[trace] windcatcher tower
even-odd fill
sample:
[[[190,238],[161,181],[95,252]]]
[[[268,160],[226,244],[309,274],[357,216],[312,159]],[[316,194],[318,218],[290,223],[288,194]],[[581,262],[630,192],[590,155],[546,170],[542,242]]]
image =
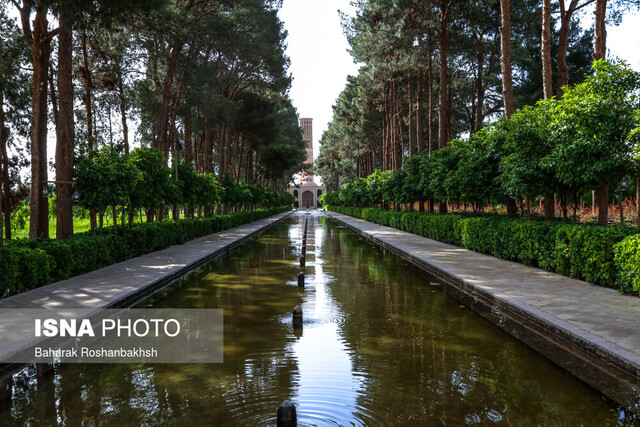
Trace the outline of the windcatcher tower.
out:
[[[305,163],[311,165],[313,162],[313,147],[312,143],[313,139],[313,124],[312,126],[313,118],[300,118],[300,124],[303,129],[303,139],[305,142],[305,150],[307,155]],[[304,169],[302,172],[302,176],[308,175]]]

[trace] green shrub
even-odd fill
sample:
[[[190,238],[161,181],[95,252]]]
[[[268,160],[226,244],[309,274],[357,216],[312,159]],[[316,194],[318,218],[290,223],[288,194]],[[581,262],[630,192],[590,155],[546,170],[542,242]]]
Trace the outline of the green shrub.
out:
[[[617,243],[614,247],[614,262],[617,273],[617,288],[624,292],[629,292],[633,291],[640,294],[640,235],[632,235]]]
[[[614,246],[628,236],[638,233],[637,229],[627,227],[615,226],[605,227],[590,225],[567,224],[559,227],[556,236],[556,271],[561,274],[610,287],[617,287],[618,269],[614,261]]]
[[[0,298],[6,294],[12,294],[18,292],[14,287],[21,282],[19,280],[18,255],[18,251],[13,248],[5,246],[5,247],[0,248],[0,276],[2,279],[0,287]]]
[[[18,279],[16,283],[10,284],[7,286],[15,292],[21,292],[41,286],[42,283],[51,283],[51,265],[52,267],[51,257],[46,252],[41,249],[31,249],[24,247],[15,248],[15,254],[17,258]]]
[[[64,242],[52,240],[47,240],[40,243],[38,247],[43,250],[50,257],[51,279],[53,282],[67,279],[71,274],[73,267],[75,256],[70,245],[69,245]]]
[[[437,214],[387,211],[377,208],[339,207],[329,206],[330,210],[411,232],[429,238],[495,256],[502,259],[511,260],[608,287],[616,287],[624,291],[640,291],[640,232],[637,228],[624,226],[602,226],[556,222],[530,221],[522,219],[510,219],[495,215],[472,217],[462,214]]]

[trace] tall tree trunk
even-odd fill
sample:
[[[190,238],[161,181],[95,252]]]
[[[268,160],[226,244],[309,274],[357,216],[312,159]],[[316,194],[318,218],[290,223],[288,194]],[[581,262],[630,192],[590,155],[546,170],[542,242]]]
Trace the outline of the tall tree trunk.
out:
[[[387,137],[386,155],[387,157],[386,166],[386,170],[392,169],[393,161],[393,149],[394,145],[393,116],[393,102],[392,98],[391,89],[389,89],[387,97],[387,101],[388,105],[387,110],[386,131]]]
[[[511,33],[510,0],[500,0],[501,14],[501,25],[500,29],[501,49],[501,64],[502,78],[503,96],[505,112],[505,117],[509,118],[515,111],[512,80],[511,53],[511,44],[510,46]],[[507,216],[510,218],[515,217],[516,212],[515,205],[515,200],[510,198],[507,202]]]
[[[448,14],[448,7],[443,3],[441,8],[439,40],[440,54],[440,77],[438,118],[439,124],[439,141],[438,148],[442,148],[448,145],[450,139],[450,120],[449,107],[448,78],[447,73],[448,69],[447,60],[448,36],[447,37]],[[439,203],[439,212],[443,214],[448,212],[448,208],[446,200]]]
[[[544,196],[544,202],[543,200],[544,206],[544,215],[545,221],[553,221],[555,218],[555,196],[552,194]]]
[[[224,167],[220,167],[224,172],[231,173],[230,166],[230,127],[225,125],[224,130],[223,139],[224,147],[222,155],[223,155],[224,163],[223,162]]]
[[[178,91],[175,97],[174,103],[171,116],[171,122],[169,136],[169,145],[171,149],[173,160],[173,167],[175,175],[174,177],[176,181],[178,181],[179,149],[176,143],[177,130],[176,127],[177,110],[180,103],[183,88],[184,78],[184,74],[183,72]],[[175,221],[179,220],[179,206],[175,203],[172,207],[172,212],[173,220]]]
[[[112,115],[112,106],[110,101],[107,101],[107,105],[108,109],[107,114],[109,134],[109,145],[113,146],[113,136]]]
[[[73,235],[72,188],[74,149],[74,122],[73,99],[74,101],[72,74],[72,30],[70,17],[61,11],[58,41],[58,91],[60,106],[57,130],[56,154],[55,158],[56,170],[57,210],[56,239],[65,239]]]
[[[593,59],[596,60],[605,58],[606,54],[606,28],[605,21],[607,0],[596,0],[595,19],[594,44]],[[599,210],[598,225],[607,225],[608,221],[608,207],[609,189],[607,185],[605,185],[600,188],[599,195]]]
[[[202,158],[203,146],[204,135],[204,131],[201,127],[202,123],[202,119],[200,116],[200,111],[199,106],[196,110],[196,124],[194,144],[194,166],[197,172],[201,171]]]
[[[594,31],[594,46],[593,57],[594,61],[605,58],[606,54],[606,25],[605,21],[606,15],[607,0],[596,0]]]
[[[542,20],[541,51],[542,65],[543,89],[544,99],[549,99],[553,96],[552,81],[552,71],[551,48],[551,0],[543,0],[542,13]]]
[[[608,225],[609,189],[608,185],[604,185],[600,187],[598,192],[599,208],[598,225]]]
[[[510,0],[500,0],[501,14],[501,25],[500,29],[501,49],[501,60],[502,82],[503,95],[505,112],[505,115],[508,119],[515,111],[512,77],[511,52],[511,25]]]
[[[434,95],[433,66],[433,57],[432,59],[433,52],[431,31],[429,29],[428,36],[428,48],[429,52],[428,65],[428,101],[429,105],[428,110],[428,151],[429,157],[437,149],[434,130],[434,105],[433,101]]]
[[[48,238],[48,194],[44,194],[47,184],[47,96],[48,73],[50,54],[50,39],[47,26],[47,9],[40,7],[37,11],[34,21],[33,36],[33,81],[32,114],[30,134],[31,146],[31,194],[29,239]]]
[[[169,139],[168,140],[170,149],[175,149],[174,154],[178,152],[175,143],[177,132],[176,125],[176,121],[178,109],[180,104],[184,86],[185,77],[186,73],[183,73],[180,79],[179,87],[174,100],[170,121]]]
[[[83,99],[85,105],[87,120],[87,131],[88,147],[91,151],[97,149],[93,134],[93,121],[92,100],[91,91],[93,87],[93,82],[89,65],[86,30],[82,29],[81,41],[83,57],[83,70],[81,74],[85,84],[85,92]]]
[[[7,142],[9,134],[9,129],[4,124],[4,114],[2,110],[2,106],[3,102],[2,98],[2,94],[0,91],[0,157],[2,160],[2,173],[0,177],[2,192],[0,198],[4,198],[4,202],[3,209],[5,210],[0,209],[4,216],[4,224],[5,238],[10,241],[11,237],[11,222],[10,217],[11,211],[11,207],[10,203],[11,199],[11,186],[9,176],[9,167],[7,149]],[[0,225],[0,236],[2,233],[2,228]]]
[[[440,55],[440,68],[439,77],[440,77],[438,118],[439,120],[439,149],[447,146],[450,140],[450,118],[449,109],[448,86],[448,78],[447,73],[448,69],[447,60],[448,38],[447,32],[449,7],[443,4],[441,9],[439,39]]]
[[[418,74],[417,85],[417,97],[416,120],[416,137],[417,153],[421,154],[425,147],[424,134],[424,117],[423,94],[423,87],[424,73],[421,68]]]
[[[248,182],[252,182],[251,168],[253,160],[253,151],[251,147],[249,147],[245,166],[245,182],[250,183]]]
[[[58,100],[56,95],[55,84],[53,76],[54,76],[55,72],[51,63],[49,63],[49,73],[48,77],[50,92],[51,104],[55,127],[57,130],[58,124],[59,111],[58,106]]]
[[[89,152],[89,157],[92,158],[92,150],[97,150],[97,143],[94,136],[93,129],[93,119],[92,96],[91,92],[93,87],[93,82],[90,68],[89,67],[89,58],[87,46],[87,42],[86,29],[82,28],[81,43],[83,58],[83,69],[81,73],[85,87],[85,92],[83,96],[83,101],[85,105],[87,121],[87,141]],[[92,232],[98,227],[95,209],[90,209],[90,228]]]
[[[121,120],[123,133],[124,147],[125,154],[128,155],[130,150],[129,143],[128,129],[127,120],[127,107],[123,81],[122,71],[120,69],[118,72],[118,88],[119,104],[121,116]]]
[[[478,131],[483,127],[484,111],[484,104],[485,92],[483,79],[484,73],[484,52],[479,52],[477,60],[478,60],[478,66],[476,80],[476,97],[477,101],[476,108],[474,114],[474,125],[471,133]]]
[[[542,64],[543,92],[544,99],[549,99],[553,96],[551,48],[551,0],[543,0],[542,11],[542,18],[541,51]],[[545,221],[553,221],[555,218],[555,198],[554,194],[549,194],[544,197],[544,215]]]
[[[409,140],[408,138],[409,148],[409,153],[408,155],[410,159],[414,154],[414,139],[413,135],[414,109],[414,104],[413,81],[413,76],[411,73],[409,76],[408,88],[409,96],[409,102],[408,125],[408,132]]]
[[[173,42],[167,69],[162,87],[162,95],[157,127],[158,131],[157,137],[155,143],[156,148],[163,150],[167,158],[170,150],[167,143],[170,109],[170,101],[172,96],[173,82],[177,63],[185,38],[181,37]]]
[[[6,164],[5,160],[6,156],[6,144],[7,142],[9,129],[5,126],[4,109],[4,100],[3,93],[0,89],[0,168],[1,166],[0,175],[0,247],[3,247],[3,220],[5,216],[4,213],[8,208],[9,200],[5,198],[5,202],[3,205],[4,194],[3,189],[5,185],[4,179]]]
[[[184,158],[185,162],[189,164],[193,164],[193,155],[192,132],[192,115],[190,110],[185,115],[183,119],[184,125],[184,152],[185,150]]]
[[[397,170],[401,169],[403,162],[403,142],[401,124],[400,116],[399,99],[399,91],[398,86],[397,79],[393,79],[393,95],[394,121],[394,133],[395,137],[394,154],[394,162],[393,169]]]
[[[236,174],[236,181],[239,182],[241,178],[243,159],[246,163],[246,158],[248,154],[250,148],[246,142],[244,137],[241,132],[238,136],[239,155],[237,155]],[[247,155],[245,155],[245,146],[247,149]]]
[[[567,10],[564,7],[564,1],[560,0],[561,11],[560,16],[561,25],[559,33],[558,50],[557,60],[558,68],[557,90],[556,91],[558,97],[563,96],[563,87],[569,84],[569,76],[570,70],[567,61],[567,56],[569,33],[571,18],[574,10],[571,8]]]
[[[508,198],[506,205],[507,215],[508,218],[515,218],[517,214],[517,207],[516,200],[512,198]]]
[[[192,111],[189,109],[186,113],[183,119],[184,127],[184,152],[185,150],[184,159],[185,163],[192,165],[193,163],[193,154],[192,131]],[[184,209],[185,213],[185,217],[189,218],[193,218],[193,208],[190,206],[185,206]]]
[[[388,101],[388,96],[385,92],[384,98],[383,117],[383,161],[382,170],[389,170],[389,156],[390,158],[389,149],[389,122],[390,124]]]
[[[203,159],[203,163],[202,167],[204,173],[209,173],[213,172],[213,147],[214,131],[209,123],[206,123],[205,133],[204,140]]]

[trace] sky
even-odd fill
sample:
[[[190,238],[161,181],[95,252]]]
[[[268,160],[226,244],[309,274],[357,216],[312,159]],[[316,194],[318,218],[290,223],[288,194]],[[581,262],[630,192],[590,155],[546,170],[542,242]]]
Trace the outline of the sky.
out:
[[[313,117],[313,132],[314,156],[317,157],[319,149],[318,141],[332,118],[332,106],[345,86],[348,75],[356,75],[358,68],[347,51],[349,47],[341,26],[338,10],[352,14],[354,10],[349,4],[349,0],[284,0],[279,16],[288,32],[286,54],[292,59],[289,71],[293,76],[293,81],[290,96],[301,118]]]
[[[340,23],[339,10],[353,15],[354,9],[350,5],[350,0],[284,0],[279,16],[288,32],[286,53],[292,62],[289,71],[293,77],[290,95],[300,116],[313,118],[313,134],[314,156],[317,157],[319,150],[319,140],[332,117],[332,106],[345,86],[347,76],[357,74],[357,66],[347,51],[349,47]],[[610,56],[627,60],[634,69],[640,71],[640,13],[626,15],[621,25],[617,27],[607,26],[607,45]],[[593,20],[591,11],[584,11],[581,22],[584,27],[591,27]]]

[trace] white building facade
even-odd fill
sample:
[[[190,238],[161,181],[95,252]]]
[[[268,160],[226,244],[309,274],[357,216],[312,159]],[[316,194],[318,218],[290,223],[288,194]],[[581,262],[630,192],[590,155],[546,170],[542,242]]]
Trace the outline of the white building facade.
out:
[[[301,183],[288,188],[288,190],[295,197],[294,208],[318,208],[322,207],[319,201],[320,196],[326,192],[325,188],[314,181],[314,177],[306,171],[301,171]],[[307,156],[306,163],[313,164],[312,125],[312,118],[300,118],[300,124],[303,129],[303,138],[305,141],[305,148]]]

